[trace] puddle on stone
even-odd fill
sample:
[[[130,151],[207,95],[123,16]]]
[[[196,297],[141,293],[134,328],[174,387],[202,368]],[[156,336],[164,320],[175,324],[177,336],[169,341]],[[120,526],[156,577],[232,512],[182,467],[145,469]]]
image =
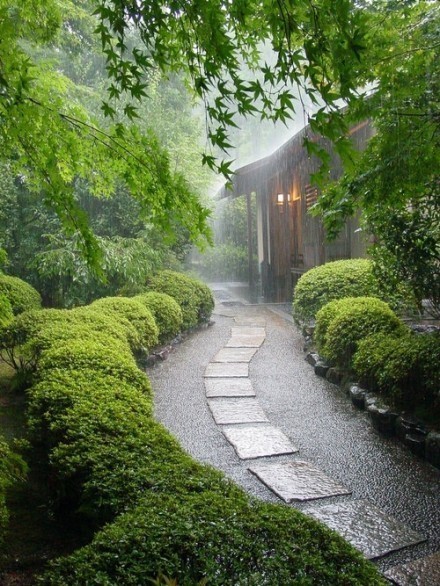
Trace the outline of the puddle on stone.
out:
[[[424,537],[404,525],[365,500],[358,500],[345,503],[328,505],[320,507],[303,509],[303,512],[317,519],[336,531],[361,552],[369,559],[377,558],[399,549],[425,541]]]
[[[242,459],[249,459],[267,456],[295,453],[299,450],[292,445],[289,439],[278,429],[269,425],[260,424],[256,425],[244,425],[224,426],[222,430],[227,439],[234,447],[238,456]]]
[[[249,467],[249,470],[259,478],[265,485],[286,502],[289,503],[295,500],[304,501],[339,495],[346,495],[352,493],[347,488],[330,478],[323,472],[309,463],[302,461],[293,461],[282,463],[268,463],[256,464]]]
[[[431,586],[440,585],[440,552],[403,565],[392,568],[384,573],[384,576],[400,586]]]
[[[223,363],[236,362],[236,363],[243,362],[250,362],[253,357],[257,351],[257,348],[223,348],[216,354],[212,360],[212,362],[219,362]]]
[[[240,377],[248,377],[249,373],[249,367],[248,363],[219,363],[215,362],[213,363],[209,363],[206,368],[204,376],[207,377],[217,378]]]
[[[249,379],[247,378],[231,378],[219,379],[213,378],[211,379],[205,379],[206,396],[209,398],[216,397],[254,397],[256,394]]]
[[[237,399],[215,399],[207,402],[217,424],[231,424],[250,423],[269,422],[257,399],[247,398],[241,398]]]
[[[226,345],[227,348],[259,348],[263,343],[265,339],[265,336],[259,335],[233,335],[229,340]]]
[[[265,336],[265,329],[266,328],[262,327],[238,326],[240,327],[231,327],[231,337],[238,336]]]

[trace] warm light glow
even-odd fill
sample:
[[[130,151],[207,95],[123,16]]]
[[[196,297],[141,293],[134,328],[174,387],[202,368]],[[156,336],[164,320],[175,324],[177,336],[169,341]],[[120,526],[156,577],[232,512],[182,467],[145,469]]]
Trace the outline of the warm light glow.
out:
[[[284,202],[284,195],[283,193],[279,193],[278,195],[277,193],[277,203],[278,205],[282,205]]]

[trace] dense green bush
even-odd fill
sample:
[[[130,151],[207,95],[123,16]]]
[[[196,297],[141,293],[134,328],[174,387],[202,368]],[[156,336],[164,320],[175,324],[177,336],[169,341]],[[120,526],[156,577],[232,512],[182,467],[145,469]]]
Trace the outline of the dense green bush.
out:
[[[19,315],[10,323],[0,329],[0,348],[6,361],[17,370],[35,370],[37,363],[42,351],[76,337],[92,340],[97,338],[103,341],[106,336],[108,345],[114,340],[125,346],[129,343],[131,348],[137,348],[140,344],[140,338],[134,327],[124,318],[119,318],[114,315],[86,307],[73,310],[44,309],[37,311],[26,311]]]
[[[110,312],[126,319],[134,326],[139,336],[140,344],[139,350],[143,349],[148,350],[157,345],[159,331],[151,311],[142,303],[134,298],[118,297],[107,297],[96,300],[89,306],[93,309],[99,309],[105,312]]]
[[[296,320],[300,322],[313,319],[319,310],[330,301],[346,297],[379,296],[379,285],[373,274],[373,267],[372,262],[366,259],[353,259],[330,262],[313,268],[300,277],[294,291],[293,306],[293,314]]]
[[[422,409],[431,411],[430,416],[440,418],[439,376],[438,371],[440,360],[440,332],[434,332],[423,334],[410,333],[398,337],[388,334],[376,334],[368,337],[361,341],[353,360],[354,371],[360,378],[361,383],[391,399],[397,406],[409,410]]]
[[[112,340],[105,342],[101,341],[79,340],[75,339],[62,345],[53,347],[43,353],[38,365],[38,376],[44,378],[47,371],[54,369],[76,370],[81,369],[91,369],[117,377],[136,386],[144,380],[145,376],[138,368],[131,354],[127,351],[123,351],[123,347],[115,347]]]
[[[211,491],[182,494],[159,494],[149,491],[136,508],[120,517],[96,536],[93,542],[67,558],[56,561],[42,583],[52,586],[60,584],[80,586],[95,582],[103,585],[130,584],[147,584],[160,572],[176,577],[179,586],[194,586],[203,578],[209,586],[258,586],[263,584],[275,586],[287,586],[312,584],[318,586],[354,585],[377,586],[385,584],[375,570],[363,557],[336,534],[292,508],[251,500],[240,489],[229,489],[226,495]]]
[[[319,311],[317,315],[317,333],[316,337],[317,349],[323,357],[338,366],[345,368],[350,368],[352,359],[360,340],[372,334],[380,332],[402,334],[408,331],[406,327],[385,302],[373,297],[349,297],[333,301]]]
[[[0,545],[2,544],[9,517],[6,505],[6,492],[8,488],[18,481],[24,478],[26,471],[26,466],[22,458],[13,452],[11,450],[5,440],[0,435]]]
[[[248,249],[247,244],[243,245],[238,245],[231,243],[219,244],[209,249],[200,255],[200,263],[197,268],[203,276],[208,279],[220,281],[243,281],[248,279],[249,275],[249,268]],[[256,258],[254,264],[257,265]]]
[[[4,294],[0,294],[0,328],[6,325],[11,322],[14,316],[13,315],[12,308],[8,298]]]
[[[148,290],[165,293],[174,298],[179,305],[182,311],[183,321],[183,328],[186,329],[193,327],[208,320],[214,307],[214,300],[211,291],[206,285],[199,281],[181,273],[167,270],[158,273],[148,281]]]
[[[26,310],[39,309],[41,308],[41,296],[33,287],[18,277],[8,276],[10,275],[0,274],[0,293],[4,294],[9,300],[14,314],[16,315]]]
[[[319,584],[382,584],[374,568],[340,537],[292,508],[256,502],[218,471],[194,461],[163,426],[153,419],[150,382],[137,366],[121,331],[105,336],[85,309],[76,313],[72,322],[42,318],[43,326],[34,330],[36,336],[47,336],[48,344],[40,343],[41,352],[33,386],[26,391],[31,444],[47,457],[39,462],[50,478],[53,504],[63,510],[74,510],[87,517],[97,532],[92,543],[64,559],[56,560],[41,582],[53,585],[114,584],[146,584],[162,572],[179,579],[179,584],[192,586],[205,576],[212,585],[293,584],[301,582]],[[63,324],[72,336],[61,334]],[[85,330],[86,325],[94,334],[89,337]],[[85,315],[88,322],[80,322]]]
[[[155,320],[159,330],[159,342],[164,343],[171,339],[179,333],[181,329],[183,320],[181,308],[174,298],[164,293],[155,292],[151,291],[141,295],[136,296],[134,299],[138,300],[146,306],[151,312]]]

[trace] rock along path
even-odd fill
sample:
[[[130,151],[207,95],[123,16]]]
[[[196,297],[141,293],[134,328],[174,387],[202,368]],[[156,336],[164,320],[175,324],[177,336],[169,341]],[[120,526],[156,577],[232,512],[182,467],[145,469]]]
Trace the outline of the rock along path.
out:
[[[148,372],[155,390],[156,416],[180,441],[185,449],[195,458],[219,468],[253,495],[272,501],[283,501],[322,521],[340,533],[368,558],[375,559],[388,578],[401,585],[439,586],[440,580],[440,471],[414,456],[395,440],[381,437],[371,427],[366,413],[356,410],[337,387],[315,376],[312,367],[305,362],[300,334],[288,318],[263,306],[248,306],[228,301],[216,305],[213,326],[190,337],[167,360]],[[219,298],[228,298],[227,292],[217,288]]]

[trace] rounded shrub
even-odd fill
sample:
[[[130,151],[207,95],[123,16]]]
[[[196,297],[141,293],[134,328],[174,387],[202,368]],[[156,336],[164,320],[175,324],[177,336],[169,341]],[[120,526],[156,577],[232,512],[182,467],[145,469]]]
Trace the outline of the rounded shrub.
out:
[[[144,349],[148,350],[157,345],[159,331],[151,311],[142,303],[134,298],[120,297],[107,297],[96,300],[89,306],[94,309],[98,309],[126,319],[134,326],[139,336],[140,346],[138,350]]]
[[[134,299],[138,300],[146,306],[151,311],[159,330],[159,342],[164,343],[171,339],[179,333],[181,329],[183,320],[182,311],[178,303],[168,294],[151,291],[137,296]]]
[[[199,280],[191,278],[184,274],[168,270],[164,270],[151,277],[147,284],[149,290],[168,294],[175,299],[181,308],[183,320],[182,324],[184,329],[188,329],[208,320],[214,307],[214,300],[211,292],[209,288]]]
[[[366,259],[353,259],[349,260],[341,260],[327,263],[309,270],[300,277],[294,291],[293,304],[293,315],[297,322],[304,322],[314,319],[318,311],[330,301],[346,297],[379,296],[379,285],[373,273],[373,265],[371,261]]]
[[[330,302],[330,308],[324,307],[317,315],[318,342],[317,346],[318,350],[323,357],[338,366],[345,368],[350,368],[353,355],[356,351],[358,343],[364,338],[372,334],[381,332],[386,333],[404,334],[409,330],[386,303],[376,298],[368,297],[358,297],[348,298]]]
[[[211,586],[293,585],[308,584],[341,586],[351,584],[379,586],[384,583],[371,563],[338,535],[311,518],[291,508],[251,500],[237,490],[227,497],[215,492],[164,495],[149,491],[138,506],[120,517],[97,534],[93,542],[69,556],[53,562],[42,583],[47,586],[92,584],[98,575],[100,584],[149,584],[160,573],[173,577],[180,586],[194,586],[207,583]]]
[[[10,303],[8,298],[4,294],[0,294],[0,327],[4,326],[11,322],[14,316],[13,314],[12,307]]]
[[[391,399],[395,404],[401,408],[413,411],[419,409],[430,410],[430,418],[437,418],[438,423],[440,419],[440,406],[438,366],[440,362],[440,332],[417,334],[408,332],[407,335],[398,336],[387,334],[374,334],[359,342],[358,348],[353,360],[354,371],[359,376],[361,383]]]
[[[41,308],[41,297],[37,290],[20,278],[3,274],[0,274],[0,293],[4,294],[8,299],[11,305],[14,316],[26,310],[39,309]]]
[[[39,378],[44,379],[47,375],[47,371],[55,369],[75,370],[82,369],[90,369],[114,376],[128,382],[137,387],[143,388],[146,376],[137,366],[130,352],[123,347],[117,348],[101,340],[97,341],[73,339],[65,344],[51,348],[44,352],[39,362],[37,374]]]
[[[35,370],[42,352],[54,345],[60,345],[72,339],[107,340],[108,345],[124,346],[124,352],[128,350],[127,344],[131,348],[138,348],[140,344],[140,338],[134,327],[124,318],[120,318],[112,313],[105,314],[101,311],[87,308],[79,308],[74,310],[46,309],[35,311],[26,311],[15,317],[13,321],[1,329],[0,346],[8,358],[8,362],[18,370]]]

